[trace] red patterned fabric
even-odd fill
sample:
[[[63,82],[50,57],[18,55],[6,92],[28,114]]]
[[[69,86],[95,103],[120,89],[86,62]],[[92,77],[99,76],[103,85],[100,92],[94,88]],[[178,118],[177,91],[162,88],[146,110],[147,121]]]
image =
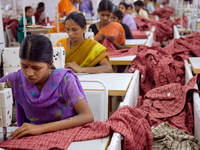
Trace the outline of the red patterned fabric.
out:
[[[170,7],[166,7],[160,8],[162,7],[158,7],[154,10],[155,11],[150,14],[152,15],[156,15],[160,17],[158,18],[162,18],[169,19],[171,15],[172,17],[174,13],[174,8]]]
[[[151,89],[172,83],[181,83],[183,86],[185,83],[185,78],[184,73],[185,75],[184,66],[184,60],[188,59],[189,57],[193,57],[195,56],[200,57],[200,51],[199,47],[200,43],[200,33],[196,32],[189,35],[184,38],[177,39],[173,39],[168,46],[164,47],[165,48],[159,47],[150,47],[142,46],[134,47],[134,53],[138,56],[132,61],[132,65],[130,68],[128,72],[131,73],[135,71],[135,70],[139,70],[141,76],[140,85],[141,91],[140,89],[141,95],[147,94],[146,93]]]
[[[6,30],[6,26],[9,25],[10,25],[10,27],[12,31],[16,41],[18,41],[17,34],[17,30],[19,21],[16,19],[4,18],[3,21],[4,32]]]
[[[145,31],[141,31],[137,29],[135,30],[131,30],[131,33],[133,37],[133,39],[148,39],[148,37]]]
[[[140,96],[138,99],[138,108],[149,113],[148,123],[149,121],[150,125],[155,127],[161,123],[167,121],[172,127],[173,128],[177,128],[181,130],[186,131],[193,135],[193,127],[194,123],[193,118],[193,110],[191,102],[192,102],[191,99],[192,93],[188,94],[191,97],[186,97],[188,92],[192,90],[193,91],[198,91],[193,88],[195,84],[197,79],[197,75],[191,79],[188,84],[183,86],[181,84],[175,83],[170,84],[160,87],[151,90],[145,94],[144,99]]]
[[[85,126],[51,133],[48,133],[36,136],[29,136],[18,139],[4,141],[0,143],[0,147],[7,148],[33,149],[37,149],[44,150],[48,149],[53,148],[67,149],[72,141],[79,141],[96,139],[105,137],[110,135],[114,132],[117,132],[124,136],[124,141],[123,150],[152,150],[152,138],[151,129],[149,124],[146,120],[148,117],[146,112],[130,106],[124,106],[116,111],[111,117],[104,122],[98,121],[85,125]]]

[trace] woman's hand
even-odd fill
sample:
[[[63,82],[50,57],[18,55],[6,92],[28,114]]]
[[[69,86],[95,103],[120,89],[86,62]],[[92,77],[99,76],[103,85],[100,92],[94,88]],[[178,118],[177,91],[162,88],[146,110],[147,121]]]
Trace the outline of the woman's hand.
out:
[[[116,39],[116,37],[114,36],[109,35],[107,38],[109,41],[113,43]]]
[[[103,40],[107,37],[106,35],[102,33],[103,34],[99,35],[99,37],[95,40],[99,42]]]
[[[79,73],[83,72],[83,68],[78,65],[74,62],[70,62],[72,63],[67,63],[65,64],[65,68],[67,68],[71,69],[75,72]]]
[[[17,139],[23,136],[28,135],[38,135],[43,133],[43,130],[42,125],[35,125],[27,123],[24,123],[22,126],[17,129],[10,135],[10,139]]]

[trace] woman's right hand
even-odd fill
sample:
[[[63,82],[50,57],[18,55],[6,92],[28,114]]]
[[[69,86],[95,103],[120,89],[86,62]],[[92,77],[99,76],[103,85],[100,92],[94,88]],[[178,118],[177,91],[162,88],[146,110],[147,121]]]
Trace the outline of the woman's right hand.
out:
[[[102,33],[101,36],[100,34],[96,41],[100,42],[100,41],[104,40],[107,36],[107,35]]]

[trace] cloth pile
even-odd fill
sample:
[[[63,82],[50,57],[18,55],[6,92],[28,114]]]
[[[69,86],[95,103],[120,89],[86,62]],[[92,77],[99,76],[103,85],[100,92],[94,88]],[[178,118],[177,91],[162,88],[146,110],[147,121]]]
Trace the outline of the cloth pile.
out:
[[[18,41],[17,34],[17,32],[19,21],[16,19],[4,18],[3,21],[4,32],[6,30],[6,26],[9,25],[10,25],[10,27],[14,36],[15,40]]]
[[[188,59],[189,57],[193,57],[195,56],[200,57],[200,51],[199,47],[200,43],[200,33],[196,32],[189,35],[184,38],[174,39],[171,41],[169,45],[163,48],[161,47],[136,46],[130,49],[129,51],[138,56],[132,61],[132,65],[128,71],[130,73],[134,72],[135,70],[139,70],[141,75],[140,85],[141,89],[141,95],[143,95],[153,88],[156,88],[167,84],[174,83],[181,83],[183,86],[185,82],[185,78],[184,73],[185,75],[184,66],[184,60]]]
[[[4,141],[0,143],[0,147],[6,148],[25,149],[37,149],[44,150],[52,148],[67,149],[72,141],[79,141],[96,139],[106,137],[110,135],[114,132],[117,132],[124,136],[124,140],[123,149],[126,150],[138,150],[142,149],[147,150],[151,150],[152,146],[152,139],[151,128],[146,118],[148,117],[146,112],[138,109],[131,106],[125,106],[120,108],[108,119],[104,122],[98,121],[91,123],[87,124],[84,126],[66,130],[59,131],[51,133],[42,134],[42,135],[22,137],[23,138]]]
[[[174,15],[174,8],[170,7],[166,7],[166,6],[162,8],[161,7],[157,7],[154,11],[154,12],[151,13],[151,15],[155,15],[159,16],[159,18],[167,19],[171,18],[169,17]]]
[[[149,124],[154,127],[158,126],[159,124],[167,121],[172,127],[173,128],[177,128],[184,131],[188,132],[191,135],[193,135],[193,128],[194,124],[193,115],[192,98],[192,94],[187,94],[190,92],[198,91],[193,87],[196,83],[197,77],[197,75],[191,79],[188,83],[188,84],[183,86],[179,83],[173,83],[156,88],[153,89],[148,92],[144,95],[144,99],[141,95],[138,98],[137,108],[144,111],[148,112],[149,117],[148,120]]]
[[[152,149],[156,149],[160,150],[167,149],[172,149],[181,150],[186,149],[195,150],[199,150],[200,146],[198,139],[193,136],[189,135],[187,132],[183,131],[180,130],[176,128],[177,129],[172,129],[170,125],[166,122],[162,123],[155,128],[153,128],[151,132],[153,136],[153,144]]]

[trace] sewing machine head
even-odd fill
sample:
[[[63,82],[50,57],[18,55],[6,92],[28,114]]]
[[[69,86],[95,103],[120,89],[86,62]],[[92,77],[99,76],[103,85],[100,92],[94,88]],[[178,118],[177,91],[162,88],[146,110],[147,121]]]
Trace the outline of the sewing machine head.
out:
[[[7,131],[7,127],[11,124],[12,116],[12,109],[13,99],[12,92],[11,88],[4,88],[5,83],[0,83],[0,127],[3,127],[4,140],[6,140]]]

